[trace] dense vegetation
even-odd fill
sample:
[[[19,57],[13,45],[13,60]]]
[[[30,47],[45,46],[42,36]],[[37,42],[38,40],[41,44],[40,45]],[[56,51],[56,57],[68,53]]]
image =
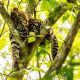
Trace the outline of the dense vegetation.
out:
[[[78,0],[0,0],[0,80],[37,80],[35,79],[42,80],[79,80],[80,78],[80,38],[80,30],[79,32],[80,24],[80,1]],[[22,42],[19,37],[20,37],[14,30],[14,24],[11,19],[10,16],[10,14],[12,10],[14,7],[17,7],[20,11],[27,12],[27,13],[32,15],[32,17],[38,19],[42,20],[44,24],[42,29],[40,30],[41,34],[37,36],[39,37],[37,38],[35,38],[35,34],[34,33],[30,33],[30,37],[31,36],[28,40],[29,43],[35,42],[34,43],[30,49],[28,53],[27,49],[28,50],[27,46],[25,46],[25,42]],[[26,66],[26,69],[24,68],[19,71],[15,70],[17,71],[12,70],[13,62],[12,55],[12,51],[11,44],[9,36],[10,31],[12,31],[12,34],[15,36],[16,40],[19,44],[24,54],[23,58],[24,58]],[[53,30],[53,31],[57,38],[58,42],[58,47],[59,49],[57,55],[54,60],[55,61],[52,61],[51,52],[51,45],[49,41],[47,40],[45,40],[45,46],[44,44],[40,46],[39,45],[45,36],[49,31],[50,29]]]

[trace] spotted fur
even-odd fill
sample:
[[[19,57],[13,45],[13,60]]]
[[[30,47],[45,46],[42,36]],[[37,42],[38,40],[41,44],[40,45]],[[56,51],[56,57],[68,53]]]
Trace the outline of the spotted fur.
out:
[[[28,39],[29,32],[31,32],[31,31],[35,33],[36,35],[39,34],[40,34],[40,30],[41,30],[43,24],[42,21],[41,21],[37,19],[33,19],[28,17],[28,15],[21,11],[20,11],[16,8],[15,7],[11,13],[11,18],[15,26],[15,28],[18,32],[20,36],[23,41],[26,39]],[[20,57],[20,51],[21,53],[20,48],[20,47],[18,43],[16,41],[12,33],[11,32],[10,30],[10,38],[12,46],[12,52],[13,60],[13,64],[14,68],[18,67],[16,68],[19,69],[19,65],[18,65]],[[51,33],[49,32],[45,37],[45,39],[48,39],[51,43],[51,48],[52,58],[54,59],[57,53],[58,49],[58,45],[56,37],[53,33],[52,31]]]
[[[40,31],[42,27],[42,23],[43,25],[42,21],[41,21],[37,19],[30,19],[29,22],[29,29],[28,27],[29,31],[30,32],[32,32],[30,31],[35,32],[36,35],[41,33],[40,32]]]
[[[44,39],[46,39],[50,41],[51,43],[51,49],[52,59],[54,60],[55,57],[58,51],[58,42],[56,37],[52,30],[50,30],[47,35],[46,35]],[[43,25],[42,21],[35,19],[30,19],[29,22],[29,33],[31,31],[36,33],[34,34],[40,34],[40,31],[42,27],[42,23]],[[31,43],[30,45],[32,46]]]
[[[20,11],[16,8],[15,7],[11,13],[11,18],[15,26],[15,28],[18,32],[22,41],[25,41],[26,37],[27,39],[28,31],[28,25],[27,27],[28,23],[28,16],[24,14],[24,13]],[[10,30],[10,38],[12,46],[12,50],[13,62],[13,68],[17,69],[18,71],[20,69],[19,64],[19,62],[21,58],[21,50],[19,45],[16,41],[12,33],[11,32]],[[27,40],[26,39],[26,41],[27,41]]]

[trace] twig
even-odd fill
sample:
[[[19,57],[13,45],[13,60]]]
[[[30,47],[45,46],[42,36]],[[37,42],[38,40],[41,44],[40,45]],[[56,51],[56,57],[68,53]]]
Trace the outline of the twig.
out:
[[[38,57],[37,55],[37,67],[40,68]],[[38,72],[39,74],[39,78],[41,78],[41,74],[39,70]],[[38,49],[37,47],[36,53],[38,56]]]
[[[37,7],[41,1],[42,0],[38,0],[38,2],[37,2],[35,7]]]
[[[10,0],[8,0],[7,3],[7,11],[9,7],[9,4]]]
[[[2,36],[5,26],[6,22],[4,22],[2,30],[0,34],[0,38]]]
[[[5,26],[6,22],[4,22],[4,23],[0,36],[1,37],[3,33]],[[8,11],[9,3],[10,1],[8,0],[7,9]]]
[[[34,17],[36,20],[36,11],[37,13],[36,8],[39,4],[41,0],[37,0],[39,1],[35,4],[34,9]]]
[[[6,80],[7,80],[8,76],[10,76],[10,75],[13,71],[13,70],[8,74],[6,76]]]
[[[19,8],[21,3],[22,3],[22,0],[19,2],[18,8]]]
[[[43,49],[47,54],[49,57],[51,64],[52,62],[52,60],[49,53],[44,49]]]

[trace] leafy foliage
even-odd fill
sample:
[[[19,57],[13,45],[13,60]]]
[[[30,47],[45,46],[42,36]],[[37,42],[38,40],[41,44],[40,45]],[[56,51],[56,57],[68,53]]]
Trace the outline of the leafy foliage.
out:
[[[36,51],[35,54],[31,60],[29,65],[25,73],[26,77],[27,75],[27,80],[32,80],[33,78],[34,77],[34,79],[38,79],[44,75],[50,66],[52,62],[51,55],[51,53],[50,48],[51,48],[50,44],[46,39],[45,43],[39,46]],[[75,80],[80,79],[80,69],[79,71],[80,67],[80,32],[78,32],[76,37],[75,38],[72,48],[71,47],[70,53],[67,58],[62,67],[61,70],[60,69],[58,76],[56,73],[55,76],[55,80],[57,79],[58,80]],[[2,31],[3,27],[5,27],[3,32],[0,38],[0,62],[1,60],[0,69],[1,67],[0,74],[0,78],[1,80],[9,74],[10,71],[11,73],[11,68],[12,64],[11,66],[12,61],[11,48],[9,37],[9,30],[7,25],[3,26],[1,25],[4,25],[4,21],[1,15],[0,16],[0,34]],[[59,49],[62,44],[72,25],[74,20],[75,20],[76,13],[78,12],[78,9],[74,8],[78,6],[79,6],[80,2],[79,2],[71,9],[70,9],[64,14],[63,15],[59,20],[55,23],[54,28],[53,30],[57,37],[59,45]],[[47,18],[49,13],[49,12],[54,10],[57,6],[58,5],[62,2],[64,1],[62,0],[42,0],[38,5],[36,8],[36,10],[39,10],[35,12],[37,13],[36,15],[38,19],[43,19],[44,17],[43,15],[41,18],[41,13],[45,15]],[[9,0],[9,5],[7,1],[8,0],[3,0],[4,4],[6,8],[6,10],[8,5],[8,9],[7,11],[10,13],[13,8],[13,7],[17,7],[22,10],[25,11],[26,11],[26,7],[27,1],[36,2],[38,2],[38,0]],[[34,33],[31,33],[30,36],[33,36],[29,38],[29,43],[37,41],[36,40]],[[68,4],[72,4],[71,3],[67,3],[67,1],[65,0],[64,2]],[[11,80],[15,80],[12,78],[8,79]],[[26,80],[26,78],[24,75],[24,80]],[[54,14],[53,14],[54,16],[57,12],[58,14],[58,11]],[[33,74],[34,74],[36,75],[34,76]],[[30,72],[34,72],[32,73]]]

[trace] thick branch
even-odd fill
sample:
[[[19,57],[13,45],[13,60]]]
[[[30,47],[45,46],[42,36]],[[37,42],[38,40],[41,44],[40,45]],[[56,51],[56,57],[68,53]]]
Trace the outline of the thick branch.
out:
[[[32,15],[34,12],[35,7],[36,3],[35,4],[34,0],[28,0],[26,6],[26,11],[27,13]]]
[[[20,48],[22,52],[23,57],[21,63],[18,64],[23,65],[21,68],[23,68],[19,71],[15,70],[17,71],[13,70],[14,71],[16,72],[12,72],[10,75],[10,77],[13,77],[17,80],[23,80],[20,78],[22,78],[24,74],[24,69],[23,71],[24,68],[23,67],[26,63],[27,65],[26,61],[28,53],[28,45],[27,47],[26,42],[21,41],[20,37],[16,29],[13,28],[15,28],[14,24],[11,19],[10,16],[4,7],[3,3],[0,1],[0,12],[8,26],[14,37],[17,43],[19,43]],[[25,65],[25,67],[26,67],[26,66]]]
[[[4,7],[3,3],[0,1],[0,12],[4,19],[6,23],[7,21],[7,24],[10,30],[14,36],[16,40],[19,44],[22,50],[22,52],[26,54],[28,50],[27,49],[25,43],[22,41],[21,40],[18,33],[14,28],[14,24],[10,18],[10,16]]]
[[[48,80],[52,80],[54,72],[56,71],[57,73],[59,71],[61,67],[67,56],[69,52],[75,37],[80,27],[80,12],[78,12],[76,19],[68,34],[66,38],[59,51],[56,57],[55,58],[55,59],[51,66],[42,80],[47,80],[46,77],[47,77],[51,78]]]
[[[65,4],[60,4],[62,5],[58,5],[58,7],[56,7],[54,11],[51,12],[48,18],[48,20],[47,18],[43,25],[43,27],[41,31],[41,35],[43,35],[43,37],[41,37],[37,38],[36,42],[34,43],[31,49],[29,55],[30,53],[29,58],[29,60],[31,59],[34,54],[34,52],[41,42],[45,36],[48,32],[50,30],[47,30],[45,26],[52,25],[54,25],[57,20],[68,10],[64,8],[65,6]],[[28,61],[28,62],[29,62],[29,61]]]

